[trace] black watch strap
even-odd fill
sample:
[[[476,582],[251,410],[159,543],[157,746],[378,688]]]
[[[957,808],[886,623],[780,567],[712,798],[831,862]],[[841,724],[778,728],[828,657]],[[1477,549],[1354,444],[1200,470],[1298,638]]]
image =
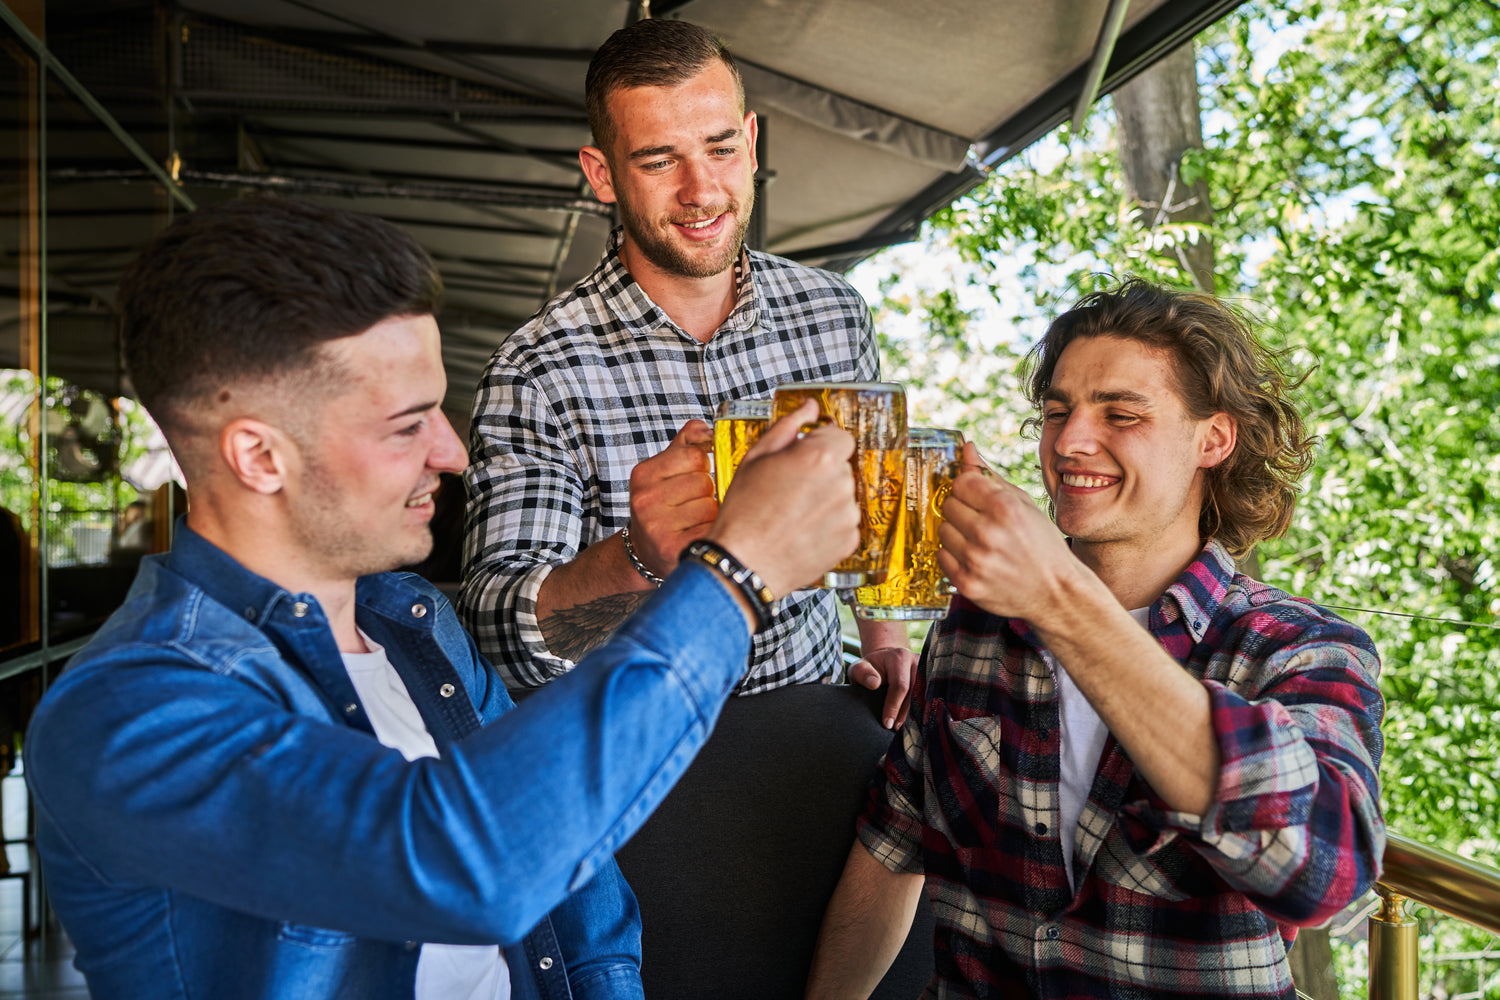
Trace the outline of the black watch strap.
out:
[[[758,632],[768,627],[772,618],[772,605],[775,599],[771,592],[758,575],[718,544],[707,539],[698,539],[688,544],[682,551],[681,559],[699,561],[715,570],[745,595],[755,614]]]

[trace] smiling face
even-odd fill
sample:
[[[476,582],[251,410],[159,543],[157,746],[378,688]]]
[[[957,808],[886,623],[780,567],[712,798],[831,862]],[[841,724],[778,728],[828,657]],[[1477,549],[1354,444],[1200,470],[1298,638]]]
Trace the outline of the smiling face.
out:
[[[622,257],[639,282],[643,269],[674,277],[705,278],[723,273],[737,260],[753,207],[756,122],[754,114],[743,114],[742,97],[728,68],[717,60],[679,87],[626,87],[609,94],[608,105],[614,129],[613,148],[607,152],[585,146],[579,158],[599,200],[618,203],[625,233]]]
[[[1062,351],[1042,403],[1043,422],[1039,454],[1045,487],[1054,504],[1057,527],[1072,538],[1074,551],[1087,562],[1110,547],[1142,554],[1195,552],[1201,543],[1198,534],[1205,470],[1226,458],[1233,446],[1233,427],[1223,413],[1193,421],[1181,403],[1171,356],[1132,340],[1100,335],[1074,340]]]
[[[431,316],[390,317],[360,334],[329,342],[323,349],[348,377],[340,390],[321,402],[305,443],[299,446],[300,464],[287,484],[287,507],[292,533],[320,576],[347,580],[417,562],[429,555],[433,543],[429,527],[440,472],[460,472],[468,462],[465,450],[439,406],[447,389],[437,325]]]

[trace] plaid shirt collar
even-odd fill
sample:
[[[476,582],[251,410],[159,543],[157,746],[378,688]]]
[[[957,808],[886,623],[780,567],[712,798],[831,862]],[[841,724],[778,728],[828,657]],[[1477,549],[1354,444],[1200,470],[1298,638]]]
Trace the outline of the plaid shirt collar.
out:
[[[607,313],[623,327],[638,335],[647,335],[667,326],[681,333],[685,337],[689,336],[651,299],[630,274],[619,254],[623,241],[623,227],[617,227],[610,234],[606,251],[592,278],[607,308]],[[743,244],[735,268],[737,279],[737,300],[734,308],[715,333],[748,331],[754,329],[762,313],[761,294],[753,276],[754,266],[752,253]]]
[[[1194,645],[1202,641],[1229,592],[1237,570],[1235,560],[1218,540],[1210,539],[1194,560],[1149,608],[1148,629],[1175,659],[1185,661]],[[1043,644],[1027,621],[1017,618],[1009,620],[1010,628],[1031,647],[1043,651]]]

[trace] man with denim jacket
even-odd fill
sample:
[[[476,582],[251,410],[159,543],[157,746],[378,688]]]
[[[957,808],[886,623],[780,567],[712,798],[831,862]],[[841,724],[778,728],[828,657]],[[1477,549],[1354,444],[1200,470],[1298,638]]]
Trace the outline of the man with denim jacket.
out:
[[[924,650],[909,721],[889,750],[822,929],[808,997],[865,997],[905,935],[917,897],[925,889],[936,917],[934,997],[1296,997],[1285,954],[1299,927],[1321,924],[1366,891],[1378,874],[1384,839],[1377,780],[1382,712],[1376,651],[1364,632],[1330,612],[1238,573],[1232,556],[1285,530],[1312,445],[1287,394],[1294,382],[1255,340],[1245,319],[1210,296],[1178,293],[1136,281],[1091,296],[1054,322],[1034,351],[1030,395],[1041,431],[1039,458],[1055,526],[1021,489],[990,477],[975,451],[945,504],[940,564],[961,593]]]
[[[147,558],[127,599],[48,691],[27,736],[26,765],[49,892],[95,1000],[373,998],[639,998],[639,912],[611,857],[683,773],[745,669],[750,633],[769,616],[764,603],[834,564],[858,539],[846,433],[822,428],[797,440],[800,415],[774,426],[728,497],[708,539],[731,556],[683,562],[647,604],[577,669],[517,709],[438,591],[414,575],[386,572],[425,557],[438,475],[463,469],[465,452],[439,408],[446,386],[434,317],[442,287],[428,257],[406,234],[378,220],[285,199],[247,199],[192,213],[164,231],[123,278],[118,300],[127,361],[137,393],[164,431],[188,481],[189,510],[168,553]]]

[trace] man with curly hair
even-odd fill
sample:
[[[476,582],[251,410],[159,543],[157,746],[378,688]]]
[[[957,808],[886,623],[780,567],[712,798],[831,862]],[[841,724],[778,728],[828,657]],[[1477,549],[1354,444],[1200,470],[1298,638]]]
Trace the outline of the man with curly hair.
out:
[[[1330,612],[1236,572],[1234,557],[1285,531],[1313,445],[1287,395],[1297,385],[1237,312],[1210,296],[1172,292],[1138,280],[1089,296],[1054,322],[1032,353],[1029,390],[1040,432],[1039,460],[1055,526],[1021,489],[994,477],[973,450],[945,508],[940,563],[961,592],[924,651],[907,724],[892,742],[825,921],[809,986],[810,998],[867,996],[903,939],[924,886],[937,916],[935,997],[1295,996],[1285,954],[1299,927],[1322,923],[1364,892],[1377,877],[1384,839],[1376,777],[1381,748],[1377,653],[1366,634]]]

